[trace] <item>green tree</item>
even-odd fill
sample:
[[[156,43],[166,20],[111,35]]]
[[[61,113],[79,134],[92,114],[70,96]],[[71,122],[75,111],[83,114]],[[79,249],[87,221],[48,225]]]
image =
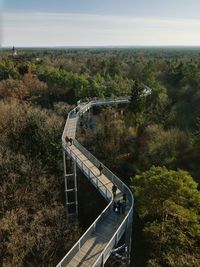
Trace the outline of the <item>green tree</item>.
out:
[[[0,62],[0,80],[13,79],[19,79],[20,77],[20,75],[16,66],[13,61],[9,60],[4,60]]]
[[[144,86],[136,80],[132,88],[131,99],[130,108],[135,115],[140,114],[145,111],[145,99],[144,90]]]
[[[146,97],[146,115],[149,119],[150,122],[156,122],[160,123],[161,122],[166,123],[166,121],[168,121],[171,115],[171,110],[166,88],[162,86],[161,87],[159,83],[155,83],[153,87],[151,87],[151,91]]]
[[[113,79],[116,75],[120,75],[122,70],[121,69],[121,64],[119,60],[115,58],[111,58],[110,63],[109,61],[108,72]]]
[[[150,170],[134,177],[132,187],[136,197],[136,209],[144,224],[144,233],[146,244],[148,251],[148,266],[170,266],[185,267],[183,266],[194,267],[199,266],[199,256],[200,250],[199,246],[200,236],[200,219],[199,215],[200,199],[200,194],[197,188],[197,185],[192,178],[187,172],[181,170],[175,171],[168,170],[164,167],[152,167]]]

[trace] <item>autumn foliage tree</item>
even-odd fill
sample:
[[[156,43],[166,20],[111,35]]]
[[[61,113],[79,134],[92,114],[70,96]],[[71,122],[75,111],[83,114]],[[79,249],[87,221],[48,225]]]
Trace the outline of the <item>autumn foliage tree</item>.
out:
[[[63,184],[61,168],[61,153],[60,137],[63,126],[63,122],[62,118],[44,110],[13,100],[5,102],[0,101],[0,132],[1,136],[0,145],[0,174],[1,178],[0,183],[0,254],[3,262],[3,266],[55,266],[66,252],[72,245],[79,234],[79,230],[77,226],[70,224],[66,224],[66,219],[62,196]]]

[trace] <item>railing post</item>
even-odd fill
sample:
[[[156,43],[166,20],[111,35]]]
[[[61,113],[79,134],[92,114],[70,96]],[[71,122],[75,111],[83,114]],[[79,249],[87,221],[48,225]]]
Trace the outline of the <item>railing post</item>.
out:
[[[101,267],[105,266],[104,265],[104,254],[102,254],[101,263]]]
[[[115,245],[119,244],[118,243],[118,234],[117,232],[115,239]]]

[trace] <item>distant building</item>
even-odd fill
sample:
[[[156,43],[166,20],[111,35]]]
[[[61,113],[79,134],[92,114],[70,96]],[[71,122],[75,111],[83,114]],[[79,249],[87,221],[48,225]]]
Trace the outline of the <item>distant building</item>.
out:
[[[17,51],[15,47],[13,45],[12,51],[12,55],[15,56],[17,55]]]

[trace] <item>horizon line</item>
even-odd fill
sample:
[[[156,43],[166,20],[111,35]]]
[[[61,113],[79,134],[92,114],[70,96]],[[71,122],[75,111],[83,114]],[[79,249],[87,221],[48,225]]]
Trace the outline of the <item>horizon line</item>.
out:
[[[7,48],[12,48],[13,46],[16,48],[134,48],[153,47],[157,48],[158,47],[163,47],[167,48],[174,47],[180,47],[189,48],[191,47],[200,48],[200,44],[198,45],[65,45],[43,45],[35,45],[31,46],[21,45],[14,46],[16,45],[1,45],[0,48],[6,49]]]

